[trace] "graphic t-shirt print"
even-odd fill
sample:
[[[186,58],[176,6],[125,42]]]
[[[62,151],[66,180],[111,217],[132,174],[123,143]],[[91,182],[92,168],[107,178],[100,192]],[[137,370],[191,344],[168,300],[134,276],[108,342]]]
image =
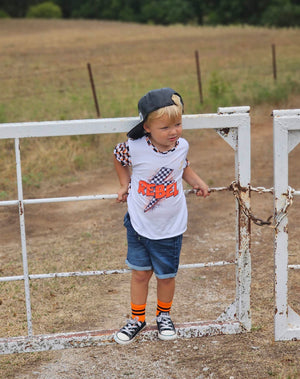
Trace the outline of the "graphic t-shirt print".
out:
[[[171,175],[174,170],[170,168],[162,167],[148,182],[143,180],[139,181],[138,193],[149,198],[149,202],[145,208],[144,207],[144,212],[148,212],[148,211],[156,206],[162,199],[172,197],[176,197],[178,194],[177,183],[173,180]]]

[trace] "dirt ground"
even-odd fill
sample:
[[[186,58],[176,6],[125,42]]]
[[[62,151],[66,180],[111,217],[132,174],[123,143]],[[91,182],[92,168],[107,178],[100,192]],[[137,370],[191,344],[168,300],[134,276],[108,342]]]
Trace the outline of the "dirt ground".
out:
[[[252,274],[251,297],[252,329],[249,333],[177,340],[173,342],[152,341],[146,342],[137,341],[126,347],[113,344],[106,346],[0,357],[2,377],[51,379],[104,378],[244,378],[300,378],[300,341],[274,342],[273,324],[274,302],[273,244],[273,229],[252,225]],[[123,268],[126,249],[125,232],[121,221],[127,207],[111,201],[102,202],[66,203],[62,205],[32,206],[25,210],[26,216],[30,273],[44,272],[117,268]],[[36,334],[43,333],[100,329],[117,329],[124,323],[129,312],[129,275],[83,279],[46,280],[44,284],[32,284],[32,295],[34,330]],[[190,263],[234,259],[235,239],[235,220],[234,200],[231,193],[214,193],[207,199],[198,199],[193,196],[188,196],[189,226],[184,238],[181,263]],[[216,319],[235,298],[235,275],[233,266],[219,268],[179,270],[172,314],[175,323],[187,321]],[[185,132],[190,144],[190,160],[193,167],[211,187],[228,186],[234,178],[234,159],[232,149],[214,132]],[[271,106],[251,110],[252,124],[252,186],[262,186],[269,188],[273,186],[273,148]],[[41,188],[39,196],[55,196],[80,195],[96,193],[116,193],[118,182],[111,166],[89,174],[79,173],[77,181],[58,188]],[[11,263],[19,247],[18,231],[13,231],[18,222],[13,209],[0,209],[1,244],[0,255],[3,264],[1,275],[14,275],[21,272],[21,263]],[[298,210],[299,202],[296,198],[289,214],[290,224],[290,263],[299,263],[299,226],[300,216]],[[252,212],[259,217],[265,219],[273,213],[273,195],[260,195],[252,193]],[[289,304],[300,314],[300,272],[291,272],[289,279]],[[290,184],[295,188],[300,189],[299,161],[300,151],[299,146],[290,154]],[[15,311],[15,324],[3,322],[5,335],[27,334],[24,328],[24,316],[21,311]],[[147,319],[150,324],[154,324],[155,298],[155,280],[151,281]],[[9,302],[7,292],[2,292],[0,307],[4,321],[13,314],[5,307]],[[297,108],[297,98],[290,107]],[[39,290],[42,297],[36,296]]]

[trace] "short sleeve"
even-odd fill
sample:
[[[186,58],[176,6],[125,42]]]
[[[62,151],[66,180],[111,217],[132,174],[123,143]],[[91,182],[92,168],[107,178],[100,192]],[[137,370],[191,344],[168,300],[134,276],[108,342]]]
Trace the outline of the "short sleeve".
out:
[[[131,157],[130,157],[128,141],[120,143],[115,147],[114,152],[114,154],[116,158],[122,165],[123,166],[131,166]]]

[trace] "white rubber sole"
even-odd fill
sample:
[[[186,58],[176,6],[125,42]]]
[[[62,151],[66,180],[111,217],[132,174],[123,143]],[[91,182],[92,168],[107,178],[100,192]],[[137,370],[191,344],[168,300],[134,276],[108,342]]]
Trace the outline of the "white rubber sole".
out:
[[[171,335],[165,335],[158,333],[158,338],[161,340],[166,341],[175,340],[177,338],[177,334],[176,333]]]
[[[132,343],[140,334],[142,330],[147,326],[145,325],[132,339],[128,340],[123,340],[119,338],[117,337],[119,336],[117,336],[119,332],[117,332],[114,334],[114,338],[115,342],[119,343],[117,344],[126,345]]]

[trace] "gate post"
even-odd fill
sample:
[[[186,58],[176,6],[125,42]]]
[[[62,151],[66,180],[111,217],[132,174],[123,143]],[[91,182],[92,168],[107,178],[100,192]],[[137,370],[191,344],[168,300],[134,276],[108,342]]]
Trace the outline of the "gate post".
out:
[[[27,319],[28,335],[30,337],[33,335],[32,322],[31,306],[30,293],[29,274],[28,270],[27,249],[26,239],[25,224],[23,193],[22,174],[21,166],[20,147],[20,143],[19,138],[15,138],[15,149],[16,165],[17,181],[18,195],[19,217],[20,228],[21,240],[22,251],[23,271],[24,277],[25,299]]]
[[[276,224],[274,240],[274,295],[275,299],[274,320],[274,331],[275,341],[285,340],[300,339],[300,317],[288,304],[288,271],[289,267],[288,260],[288,226],[287,205],[290,200],[288,155],[300,142],[300,109],[292,110],[273,110],[274,160],[274,219]],[[300,194],[296,190],[293,195]]]
[[[251,240],[251,221],[242,209],[241,202],[246,209],[250,211],[250,191],[251,169],[251,135],[250,114],[249,116],[250,107],[239,107],[233,108],[218,108],[218,114],[236,114],[237,117],[240,116],[240,124],[238,128],[238,133],[235,140],[235,180],[239,189],[240,202],[236,198],[236,292],[235,309],[236,317],[246,330],[250,331],[251,327],[250,295],[251,287],[251,256],[250,252]]]
[[[250,295],[251,285],[251,260],[250,247],[251,221],[243,211],[240,204],[236,200],[237,206],[237,220],[236,224],[237,232],[236,261],[237,260],[236,272],[237,310],[238,319],[248,331],[251,329]],[[250,209],[250,197],[251,151],[250,120],[249,116],[245,121],[245,123],[239,127],[238,140],[235,163],[236,169],[236,179],[241,188],[240,196],[242,202],[249,211]]]
[[[287,327],[287,302],[288,280],[288,232],[287,230],[288,220],[287,216],[283,218],[275,231],[274,248],[275,252],[274,257],[274,286],[276,306],[274,312],[274,328],[275,340],[279,340],[284,333]],[[287,191],[288,185],[288,130],[280,127],[274,127],[274,215],[276,221],[285,204],[286,198],[283,194]]]

